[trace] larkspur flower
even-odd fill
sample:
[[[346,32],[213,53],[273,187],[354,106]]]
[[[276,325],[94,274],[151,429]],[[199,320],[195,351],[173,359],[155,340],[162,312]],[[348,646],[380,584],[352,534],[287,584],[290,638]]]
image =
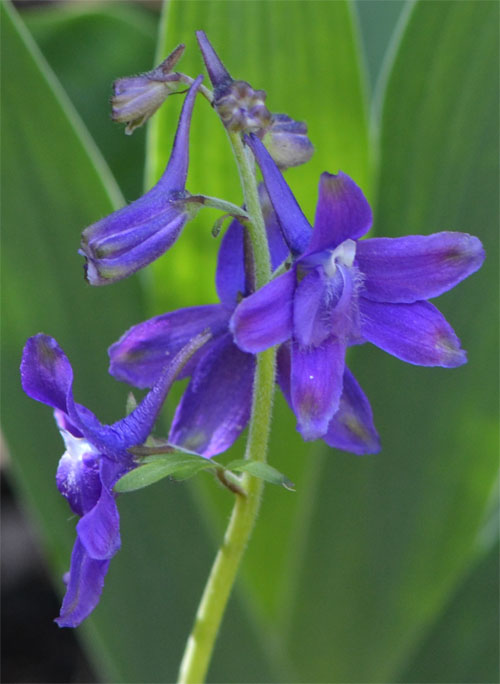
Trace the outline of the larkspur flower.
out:
[[[151,71],[135,76],[118,78],[113,84],[113,96],[111,100],[112,112],[111,116],[113,121],[127,124],[125,131],[128,136],[137,128],[143,125],[157,110],[169,95],[177,90],[176,74],[172,74],[172,69],[182,56],[185,46],[181,44],[158,66]]]
[[[57,342],[49,336],[38,334],[28,340],[25,346],[21,366],[22,389],[31,397],[54,408],[54,415],[67,449],[59,462],[56,479],[58,489],[67,500],[72,511],[80,518],[76,526],[77,535],[72,554],[66,592],[57,622],[62,627],[75,627],[90,614],[99,601],[110,560],[120,548],[119,516],[112,487],[117,480],[137,465],[127,449],[143,443],[150,434],[166,395],[176,375],[190,357],[208,338],[208,334],[199,336],[181,350],[169,366],[158,374],[156,383],[139,405],[125,418],[111,425],[102,425],[91,411],[73,401],[73,372],[69,361]]]
[[[345,174],[322,173],[319,185],[319,195],[313,232],[280,172],[259,139],[252,135],[247,140],[261,168],[270,198],[289,246],[295,258],[292,268],[241,302],[233,315],[231,326],[237,344],[242,350],[254,353],[287,341],[290,347],[288,378],[290,401],[298,421],[298,427],[305,439],[310,440],[324,436],[338,411],[345,382],[345,353],[348,345],[370,342],[400,359],[416,365],[454,367],[466,363],[466,356],[454,331],[439,311],[426,300],[444,293],[481,267],[485,253],[477,237],[457,232],[443,232],[427,236],[417,235],[392,239],[376,238],[360,240],[371,227],[372,219],[371,209],[360,188]]]
[[[189,90],[184,102],[170,158],[166,169],[157,184],[144,195],[129,205],[118,210],[83,230],[80,253],[86,258],[85,273],[87,281],[93,285],[105,285],[121,280],[154,261],[173,245],[185,224],[196,209],[188,200],[189,196],[185,189],[189,158],[188,151],[190,121],[196,96],[203,77],[199,75]]]
[[[161,315],[132,327],[117,343],[110,347],[110,372],[118,379],[142,388],[151,386],[155,381],[166,358],[173,356],[179,348],[200,331],[208,327],[214,338],[191,359],[179,377],[192,376],[175,414],[169,435],[169,442],[209,458],[228,449],[247,425],[250,415],[255,364],[255,355],[242,351],[235,345],[228,326],[231,317],[239,301],[253,292],[251,251],[245,229],[235,219],[227,230],[219,251],[216,276],[216,286],[220,300],[219,304],[188,308]],[[339,409],[324,438],[328,445],[360,454],[379,451],[379,442],[368,401],[350,371],[346,368],[343,394]],[[278,267],[288,255],[288,249],[284,244],[276,217],[265,193],[261,191],[261,201],[264,213],[273,268]],[[283,344],[278,357],[278,383],[290,404],[290,394],[287,367],[290,363],[288,346]]]

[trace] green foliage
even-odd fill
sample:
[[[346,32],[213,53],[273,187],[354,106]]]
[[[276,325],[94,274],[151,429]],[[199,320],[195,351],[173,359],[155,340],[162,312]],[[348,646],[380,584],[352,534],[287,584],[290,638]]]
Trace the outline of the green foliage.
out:
[[[470,352],[468,365],[453,371],[410,367],[368,346],[355,350],[349,362],[372,403],[383,446],[382,454],[364,459],[300,441],[285,401],[277,396],[270,454],[271,466],[290,475],[297,490],[293,497],[269,488],[229,611],[223,626],[210,675],[211,681],[445,682],[497,681],[495,549],[479,554],[478,542],[498,469],[497,329],[498,85],[498,4],[485,2],[416,2],[398,32],[377,93],[372,128],[379,134],[370,147],[356,24],[346,3],[172,1],[160,30],[158,59],[182,41],[188,46],[179,69],[195,75],[202,71],[193,31],[204,28],[232,74],[268,91],[269,108],[307,121],[316,152],[310,164],[287,172],[287,178],[311,219],[320,171],[343,168],[372,196],[379,236],[457,230],[479,234],[489,255],[482,271],[437,302]],[[81,259],[76,255],[80,230],[122,201],[108,168],[25,29],[2,2],[3,98],[4,227],[3,262],[4,329],[3,422],[21,492],[38,518],[57,581],[68,562],[74,526],[52,480],[62,445],[46,410],[22,395],[17,371],[23,342],[42,329],[60,341],[75,365],[76,397],[109,423],[122,413],[127,390],[106,377],[105,347],[146,315],[136,277],[108,288],[89,289],[81,280]],[[109,682],[172,681],[233,496],[204,477],[187,484],[169,483],[120,498],[123,548],[112,563],[101,605],[82,629]],[[119,3],[84,11],[80,2],[77,11],[56,8],[30,15],[29,25],[130,200],[140,191],[144,133],[124,138],[103,119],[106,82],[151,67],[153,17],[141,8],[122,7]],[[176,247],[150,269],[146,277],[148,314],[215,300],[213,277],[218,242],[209,235],[216,214],[207,209],[186,229]],[[234,167],[223,130],[206,102],[199,100],[193,119],[189,189],[241,203]],[[172,97],[153,120],[148,137],[147,185],[160,174],[168,156],[182,98]],[[370,43],[373,3],[358,2],[368,53],[380,59],[380,44]],[[169,460],[156,459],[134,471],[156,476]],[[229,466],[236,470],[241,444],[228,455]]]
[[[193,476],[203,470],[217,467],[214,463],[199,456],[179,452],[166,456],[158,457],[151,461],[139,466],[122,477],[116,484],[114,488],[116,492],[121,493],[129,492],[144,488],[161,480],[169,476],[180,479],[186,479]]]
[[[269,464],[242,459],[238,459],[230,462],[226,467],[229,470],[236,472],[246,472],[269,483],[282,486],[290,490],[294,490],[294,485],[287,477],[271,466]]]
[[[169,476],[177,480],[189,479],[200,472],[205,470],[219,471],[224,479],[228,476],[230,471],[234,473],[247,472],[260,479],[272,484],[283,486],[293,491],[294,485],[287,477],[268,464],[256,462],[252,462],[242,459],[232,461],[225,466],[212,459],[208,460],[200,456],[180,450],[164,455],[144,457],[144,462],[135,469],[124,475],[116,484],[114,488],[116,492],[121,493],[135,491],[149,486]]]

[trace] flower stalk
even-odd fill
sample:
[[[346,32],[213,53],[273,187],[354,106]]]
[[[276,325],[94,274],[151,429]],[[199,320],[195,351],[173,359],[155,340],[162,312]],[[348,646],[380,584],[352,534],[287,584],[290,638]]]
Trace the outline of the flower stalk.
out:
[[[250,537],[259,511],[264,484],[262,480],[245,472],[241,480],[241,487],[246,496],[237,494],[227,530],[213,565],[197,612],[193,629],[188,639],[179,672],[178,684],[201,684],[205,679],[224,612],[246,547]],[[252,410],[246,447],[245,458],[254,461],[266,462],[272,412],[275,378],[276,352],[275,346],[258,355],[253,389]],[[247,225],[251,239],[254,254],[255,280],[258,288],[270,281],[271,267],[265,225],[260,204],[254,171],[249,157],[239,134],[228,132],[237,163],[243,188],[246,210],[250,218]]]

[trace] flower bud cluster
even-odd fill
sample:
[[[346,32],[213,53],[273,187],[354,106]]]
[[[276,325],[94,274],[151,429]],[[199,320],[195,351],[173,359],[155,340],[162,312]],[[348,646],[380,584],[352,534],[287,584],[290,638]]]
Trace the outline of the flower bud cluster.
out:
[[[264,90],[255,90],[246,81],[232,81],[217,98],[214,103],[215,108],[224,124],[228,130],[248,133],[260,131],[267,128],[271,123],[272,117],[265,104],[266,94]]]

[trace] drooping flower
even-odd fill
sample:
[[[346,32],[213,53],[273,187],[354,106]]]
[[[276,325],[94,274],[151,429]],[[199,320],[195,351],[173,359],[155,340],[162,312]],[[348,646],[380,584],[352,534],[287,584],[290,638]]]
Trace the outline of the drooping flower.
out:
[[[152,389],[131,414],[112,425],[102,425],[91,411],[73,401],[73,372],[68,359],[56,341],[47,335],[39,334],[27,340],[21,364],[21,378],[24,391],[31,397],[54,408],[54,415],[67,449],[59,462],[56,478],[58,489],[67,500],[72,511],[80,518],[76,527],[77,535],[72,554],[66,592],[57,622],[62,627],[76,627],[93,611],[99,601],[110,560],[120,548],[119,518],[113,487],[117,480],[136,465],[128,449],[144,442],[150,434],[166,395],[179,370],[208,338],[208,334],[197,337],[181,350],[169,366],[160,372]]]
[[[377,238],[360,240],[371,227],[372,219],[371,209],[360,188],[345,174],[322,173],[319,185],[319,195],[313,232],[280,172],[259,139],[252,135],[248,140],[262,171],[269,195],[295,260],[292,268],[240,303],[231,321],[236,343],[243,350],[254,353],[289,340],[291,358],[289,371],[290,401],[298,420],[298,427],[305,439],[314,439],[326,435],[333,417],[338,413],[345,381],[345,354],[347,346],[369,341],[400,359],[416,365],[454,367],[466,363],[466,356],[456,335],[441,313],[426,300],[443,293],[480,268],[485,257],[480,240],[467,234],[452,232],[394,238]]]
[[[170,158],[166,169],[157,184],[144,195],[129,205],[118,210],[83,230],[80,253],[86,258],[85,277],[91,285],[106,285],[127,277],[154,261],[173,245],[194,210],[194,205],[187,201],[189,195],[185,189],[189,157],[188,153],[189,129],[195,98],[203,77],[199,75],[189,90],[184,102]]]
[[[213,339],[192,358],[179,377],[192,377],[176,410],[169,436],[169,442],[209,458],[228,449],[247,425],[250,415],[255,364],[255,355],[239,350],[229,330],[229,321],[239,301],[253,292],[252,262],[248,236],[243,226],[234,220],[222,240],[218,257],[216,281],[220,304],[188,308],[161,315],[133,327],[116,343],[110,348],[110,371],[116,378],[142,388],[152,386],[166,358],[173,356],[179,348],[200,331],[209,328]],[[347,378],[339,409],[324,438],[329,445],[359,454],[379,451],[379,442],[368,401],[351,373],[346,369]],[[288,250],[283,241],[276,216],[265,195],[261,193],[273,269],[278,267],[288,255]],[[287,368],[290,362],[288,348],[284,344],[278,356],[278,381],[289,403],[290,395]]]
[[[142,126],[157,110],[169,95],[177,90],[176,75],[172,73],[172,69],[182,56],[185,46],[181,44],[158,66],[151,71],[135,76],[119,78],[113,84],[113,97],[111,98],[112,116],[112,121],[126,123],[125,133],[129,135],[138,127]]]

